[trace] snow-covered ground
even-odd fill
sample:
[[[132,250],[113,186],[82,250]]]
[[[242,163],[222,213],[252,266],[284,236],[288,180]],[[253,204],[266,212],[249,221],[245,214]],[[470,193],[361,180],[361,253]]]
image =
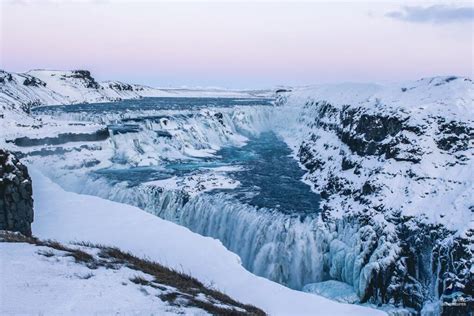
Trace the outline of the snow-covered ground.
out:
[[[83,264],[76,263],[74,258],[70,256],[65,256],[63,251],[55,250],[48,247],[34,245],[26,243],[18,243],[0,242],[0,269],[2,274],[0,289],[0,314],[5,315],[113,315],[119,314],[134,315],[148,314],[171,315],[181,314],[190,315],[209,315],[204,310],[191,307],[173,307],[158,297],[167,292],[148,286],[136,285],[132,280],[137,277],[148,278],[146,274],[126,267],[111,269],[101,267],[92,269]]]
[[[118,247],[135,255],[153,260],[188,274],[244,303],[255,305],[271,315],[312,315],[316,313],[336,315],[382,315],[383,312],[355,305],[342,304],[317,296],[293,290],[263,278],[255,276],[242,267],[239,257],[227,250],[219,241],[193,233],[186,228],[161,219],[134,207],[94,197],[65,191],[37,171],[32,171],[34,187],[35,209],[34,234],[43,239],[54,239],[64,243],[83,241]],[[122,280],[135,274],[127,269],[117,272],[98,269],[97,275],[87,280],[78,277],[85,273],[86,268],[72,264],[67,258],[49,259],[38,256],[31,245],[0,244],[2,255],[2,273],[6,272],[2,278],[2,299],[6,300],[1,306],[2,312],[36,313],[41,312],[46,314],[73,312],[77,313],[100,312],[147,312],[153,308],[165,308],[161,302],[152,296],[146,296],[134,287],[121,285]]]
[[[245,91],[218,89],[193,89],[167,88],[163,89],[135,84],[131,84],[115,81],[98,82],[91,75],[89,71],[83,70],[64,71],[54,70],[32,70],[25,73],[11,73],[0,69],[0,109],[5,108],[20,107],[27,108],[42,105],[51,105],[85,103],[109,102],[127,99],[136,99],[144,97],[209,97],[232,98],[251,98],[273,95],[272,90],[249,90]]]

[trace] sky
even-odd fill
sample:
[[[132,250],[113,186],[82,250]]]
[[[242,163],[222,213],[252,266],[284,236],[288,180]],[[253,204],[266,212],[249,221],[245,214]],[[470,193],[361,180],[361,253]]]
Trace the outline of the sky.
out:
[[[282,85],[300,85],[327,82],[390,82],[439,75],[457,75],[473,77],[474,11],[473,2],[333,1],[251,1],[161,1],[89,0],[75,1],[45,0],[0,0],[0,68],[8,71],[23,72],[32,69],[88,69],[99,80],[111,79],[160,87],[181,86],[196,87],[261,88]]]

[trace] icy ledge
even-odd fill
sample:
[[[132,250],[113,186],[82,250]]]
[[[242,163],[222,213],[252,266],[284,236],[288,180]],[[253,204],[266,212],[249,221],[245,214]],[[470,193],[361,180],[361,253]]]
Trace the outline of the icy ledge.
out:
[[[384,315],[382,311],[375,310],[360,306],[337,303],[319,296],[292,290],[276,283],[254,275],[243,268],[238,257],[223,247],[219,241],[193,233],[186,228],[161,219],[134,207],[91,196],[83,195],[65,191],[37,171],[32,170],[33,188],[37,214],[33,227],[33,234],[44,239],[55,239],[62,242],[86,240],[95,243],[118,247],[135,255],[159,262],[170,267],[187,273],[242,302],[255,305],[271,315],[312,315],[316,312],[323,314],[338,315]]]

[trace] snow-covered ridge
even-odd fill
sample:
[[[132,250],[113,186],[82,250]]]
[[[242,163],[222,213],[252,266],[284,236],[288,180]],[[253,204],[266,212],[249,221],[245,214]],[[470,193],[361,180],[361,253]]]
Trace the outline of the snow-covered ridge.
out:
[[[472,103],[474,96],[473,82],[470,78],[451,76],[442,76],[419,79],[415,81],[409,81],[386,85],[357,83],[325,84],[293,89],[292,93],[287,94],[291,99],[293,103],[302,101],[315,100],[324,101],[334,106],[339,107],[350,105],[363,107],[373,113],[380,111],[388,113],[401,110],[417,113],[423,111],[427,115],[433,115],[437,114],[459,116],[465,113],[472,119],[474,110]]]
[[[335,235],[327,240],[329,260],[324,264],[332,279],[352,284],[362,300],[408,306],[428,313],[432,306],[429,302],[467,300],[461,309],[472,305],[472,289],[474,226],[472,211],[474,204],[473,162],[474,150],[474,86],[471,79],[452,76],[429,78],[387,86],[373,85],[323,85],[301,89],[282,97],[278,102],[296,124],[285,124],[282,134],[293,147],[295,156],[307,170],[305,179],[323,198],[323,221]]]
[[[0,109],[22,108],[26,110],[32,106],[108,102],[129,99],[136,99],[144,97],[239,97],[250,98],[264,94],[272,93],[268,91],[245,91],[210,89],[174,89],[170,88],[164,89],[154,88],[144,85],[123,83],[119,81],[109,81],[99,82],[94,79],[89,71],[83,70],[64,71],[60,70],[32,70],[25,73],[11,73],[0,69]]]
[[[464,231],[470,224],[466,217],[457,219],[451,218],[440,219],[435,216],[446,215],[449,207],[461,208],[457,215],[465,214],[469,218],[468,206],[474,202],[467,196],[472,185],[470,174],[474,171],[471,159],[473,154],[474,112],[474,84],[471,79],[450,76],[429,78],[389,86],[344,84],[340,85],[323,85],[299,90],[285,97],[286,117],[290,112],[297,113],[294,118],[299,124],[288,125],[287,131],[281,130],[296,151],[301,163],[311,170],[306,179],[313,183],[318,190],[323,190],[333,176],[342,177],[353,186],[361,186],[367,181],[375,181],[375,175],[363,171],[376,171],[382,179],[377,180],[387,196],[393,196],[393,199],[384,199],[384,204],[411,216],[426,216],[430,222],[441,223],[454,230],[460,229]],[[422,189],[414,184],[421,181],[425,182],[424,191],[437,188],[436,192],[424,193],[421,199],[416,198]],[[410,189],[403,199],[394,189],[398,186]],[[455,203],[456,198],[467,201],[463,207]],[[413,172],[408,178],[413,180],[403,183],[399,182]],[[456,195],[453,191],[453,186],[463,190]],[[423,211],[424,205],[430,205],[430,212]],[[451,187],[443,192],[442,187]],[[315,170],[319,170],[317,175],[313,174]],[[411,205],[400,205],[407,202]]]

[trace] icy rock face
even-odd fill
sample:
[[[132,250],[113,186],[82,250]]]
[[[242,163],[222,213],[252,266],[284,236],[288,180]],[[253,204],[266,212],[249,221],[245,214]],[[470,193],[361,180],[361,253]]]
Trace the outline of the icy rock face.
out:
[[[420,310],[427,301],[448,301],[466,300],[472,302],[455,306],[443,305],[442,314],[462,313],[472,306],[473,284],[473,241],[472,212],[473,206],[472,165],[474,121],[472,80],[466,78],[440,77],[417,81],[406,86],[382,87],[318,87],[287,96],[280,103],[301,109],[298,119],[300,127],[292,133],[300,135],[300,145],[294,147],[300,162],[309,171],[305,177],[324,198],[322,217],[333,237],[328,240],[329,248],[324,270],[329,272],[330,278],[352,285],[362,302],[388,303]]]
[[[31,237],[31,224],[33,221],[33,209],[32,188],[31,179],[25,166],[17,160],[17,158],[10,152],[0,149],[0,230],[7,230],[21,233]]]
[[[126,163],[140,166],[157,165],[164,161],[194,158],[212,157],[215,152],[224,146],[241,146],[248,140],[245,135],[256,134],[271,129],[273,107],[268,106],[256,107],[237,106],[233,108],[212,108],[184,111],[149,111],[129,116],[121,112],[99,115],[92,113],[66,113],[58,114],[57,118],[64,120],[88,121],[107,125],[110,132],[110,144],[113,151],[112,161],[116,163]]]

